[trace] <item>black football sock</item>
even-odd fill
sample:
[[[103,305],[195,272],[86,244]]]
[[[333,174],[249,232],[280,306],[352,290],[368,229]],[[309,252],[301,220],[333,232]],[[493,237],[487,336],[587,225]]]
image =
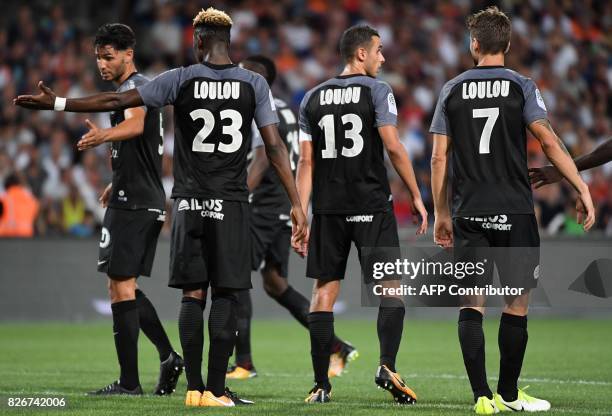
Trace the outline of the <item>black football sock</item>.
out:
[[[223,293],[213,294],[209,319],[209,330],[210,344],[208,366],[207,389],[218,397],[225,394],[225,380],[229,359],[234,348],[236,336],[236,317],[237,299],[236,292],[225,292]]]
[[[460,310],[458,325],[458,333],[465,366],[474,396],[475,402],[480,396],[485,396],[492,399],[492,393],[488,385],[486,373],[485,358],[485,342],[482,324],[483,318],[482,314],[477,310],[470,308],[465,308]]]
[[[139,320],[140,327],[143,332],[155,346],[159,354],[160,361],[165,361],[169,356],[172,351],[172,347],[163,326],[160,321],[156,311],[152,303],[140,289],[136,289],[136,300],[138,304]]]
[[[334,319],[333,312],[311,312],[308,317],[311,346],[311,352],[315,381],[320,386],[330,388],[328,376],[328,371],[334,331]]]
[[[252,309],[252,302],[249,290],[242,290],[237,292],[238,303],[236,308],[237,316],[237,324],[238,334],[236,340],[236,364],[250,371],[253,367],[251,352],[251,331]]]
[[[378,312],[377,327],[377,331],[380,347],[380,365],[386,365],[392,372],[396,372],[395,365],[396,359],[399,348],[401,342],[405,312],[405,308],[403,302],[398,299],[388,299],[385,306],[380,306]]]
[[[205,387],[203,382],[201,369],[204,340],[203,323],[203,312],[205,305],[205,299],[200,300],[196,298],[183,296],[179,316],[179,335],[182,348],[187,382],[187,390],[193,390],[204,391]]]
[[[287,309],[296,320],[306,328],[308,328],[308,318],[310,303],[310,301],[300,293],[295,290],[289,285],[283,293],[275,299],[280,305]]]
[[[120,385],[128,390],[132,390],[139,386],[138,363],[138,349],[139,319],[138,306],[136,300],[129,300],[113,303],[111,306],[113,318],[113,328],[115,343],[120,369]]]
[[[527,316],[518,316],[505,313],[502,313],[498,336],[498,341],[500,353],[500,367],[497,391],[506,401],[512,401],[516,400],[518,395],[517,384],[521,370],[528,339],[527,324]]]
[[[280,296],[275,299],[280,305],[287,309],[294,318],[308,330],[308,318],[310,305],[310,301],[304,296],[289,285],[285,291]],[[339,352],[345,343],[340,339],[334,335],[334,338],[332,342],[332,352]]]

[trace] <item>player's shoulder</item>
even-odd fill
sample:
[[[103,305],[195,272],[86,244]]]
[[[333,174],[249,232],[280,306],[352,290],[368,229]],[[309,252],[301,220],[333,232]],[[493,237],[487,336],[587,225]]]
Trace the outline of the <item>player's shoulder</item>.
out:
[[[462,81],[467,80],[473,77],[473,69],[468,69],[451,79],[446,82],[443,86],[440,93],[441,97],[447,97],[452,91],[456,86],[460,85]]]
[[[118,91],[121,92],[130,90],[145,84],[149,82],[149,79],[143,75],[139,73],[134,73],[119,86]]]

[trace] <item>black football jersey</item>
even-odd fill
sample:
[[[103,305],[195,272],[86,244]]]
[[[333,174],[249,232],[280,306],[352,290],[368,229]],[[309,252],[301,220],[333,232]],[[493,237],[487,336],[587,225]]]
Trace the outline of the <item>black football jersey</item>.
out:
[[[266,171],[260,183],[251,195],[251,205],[253,212],[260,213],[266,213],[284,215],[289,215],[291,207],[290,201],[278,176],[274,168],[270,166]],[[280,121],[278,127],[279,133],[288,151],[292,171],[295,175],[299,154],[298,132],[299,130],[297,116],[285,102],[279,99],[274,99]],[[253,131],[253,141],[252,145],[253,149],[264,145],[263,141],[257,129]]]
[[[178,197],[243,201],[248,201],[247,174],[247,156],[251,149],[251,124],[254,119],[258,127],[279,123],[274,102],[266,81],[262,76],[232,64],[222,65],[204,63],[174,69],[161,74],[145,85],[138,87],[138,92],[147,106],[173,105],[175,130],[173,169],[174,176],[173,199]]]
[[[356,214],[380,212],[390,209],[391,194],[384,162],[384,146],[377,127],[397,124],[397,110],[392,90],[388,84],[365,75],[349,75],[335,77],[315,87],[306,94],[301,103],[299,116],[300,134],[299,141],[312,141],[314,162],[313,177],[313,212],[321,214]]]
[[[440,94],[430,129],[431,133],[443,134],[451,137],[452,195],[452,216],[512,214],[533,214],[533,202],[528,173],[526,145],[526,127],[535,120],[547,118],[547,111],[540,93],[532,80],[502,66],[480,66],[466,71],[445,84]]]
[[[146,113],[144,123],[144,129],[142,135],[128,140],[111,142],[111,161],[113,173],[112,180],[112,191],[108,206],[113,208],[130,209],[165,209],[165,195],[161,179],[163,147],[163,135],[162,116],[159,108],[145,107]],[[134,73],[118,87],[117,92],[123,92],[146,84],[150,80],[138,73]],[[113,127],[124,121],[124,110],[118,110],[110,113],[110,120]]]

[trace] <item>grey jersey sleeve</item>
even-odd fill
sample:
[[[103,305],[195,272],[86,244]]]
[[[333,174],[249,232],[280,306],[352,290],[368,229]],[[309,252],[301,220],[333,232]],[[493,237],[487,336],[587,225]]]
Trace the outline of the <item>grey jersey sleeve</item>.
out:
[[[177,97],[180,86],[180,78],[182,68],[177,68],[165,72],[159,75],[147,83],[136,87],[145,105],[154,108],[159,108],[169,104],[173,104]]]
[[[547,119],[547,110],[541,94],[535,83],[530,79],[528,79],[523,86],[523,92],[525,100],[523,111],[523,116],[524,122],[528,125],[537,120],[542,119]]]
[[[251,127],[252,132],[252,136],[251,149],[253,150],[256,148],[264,146],[264,142],[255,122],[253,120]]]
[[[118,88],[117,92],[124,92],[138,87],[144,85],[148,82],[148,79],[143,76],[137,74],[126,81]],[[147,106],[145,105],[137,108],[142,108],[146,113]]]
[[[269,87],[265,79],[261,75],[257,75],[255,79],[254,85],[256,105],[254,118],[258,129],[272,124],[279,124],[279,119],[276,110],[274,100]]]
[[[385,82],[381,81],[377,81],[372,88],[372,98],[375,110],[375,127],[379,127],[389,125],[397,126],[397,120],[398,112],[394,96],[391,87]]]
[[[311,133],[311,129],[306,113],[306,108],[311,94],[309,91],[303,98],[300,105],[299,110],[298,120],[299,128],[299,142],[306,141],[312,141]]]
[[[438,98],[438,99],[434,113],[429,131],[431,133],[444,135],[448,135],[448,120],[446,114],[446,102],[452,88],[451,84],[447,82],[443,87]]]

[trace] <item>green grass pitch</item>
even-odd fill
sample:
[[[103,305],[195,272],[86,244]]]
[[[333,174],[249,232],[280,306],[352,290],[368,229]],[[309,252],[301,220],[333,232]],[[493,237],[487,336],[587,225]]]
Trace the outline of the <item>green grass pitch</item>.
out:
[[[132,397],[98,398],[85,396],[85,392],[101,387],[115,379],[118,373],[110,321],[84,324],[39,323],[33,324],[0,323],[0,414],[147,415],[207,414],[309,415],[452,415],[471,414],[471,392],[466,378],[456,335],[456,323],[451,321],[410,320],[408,310],[403,340],[398,359],[398,369],[419,397],[418,405],[405,407],[394,405],[389,394],[376,388],[373,382],[378,352],[375,322],[336,319],[336,332],[359,348],[360,357],[350,365],[346,374],[333,380],[333,402],[325,405],[306,405],[302,401],[312,384],[308,337],[305,330],[291,320],[254,321],[253,326],[253,353],[259,377],[246,381],[229,381],[230,387],[245,397],[257,401],[254,406],[229,409],[184,408],[183,402],[186,385],[182,375],[176,394],[170,397]],[[554,320],[531,318],[529,325],[529,343],[520,385],[530,385],[529,392],[552,402],[552,414],[601,415],[612,413],[612,322],[604,320]],[[154,349],[141,332],[139,357],[141,383],[146,391],[151,392],[157,378],[158,358]],[[65,410],[13,409],[7,408],[7,397],[63,396],[68,404]],[[498,368],[497,319],[490,317],[486,322],[487,362],[491,388],[495,388]],[[165,322],[175,348],[179,348],[176,322]]]

